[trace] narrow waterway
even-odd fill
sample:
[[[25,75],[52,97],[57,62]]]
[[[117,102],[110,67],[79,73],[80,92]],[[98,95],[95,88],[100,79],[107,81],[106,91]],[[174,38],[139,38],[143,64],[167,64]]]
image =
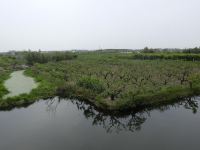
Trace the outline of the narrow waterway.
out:
[[[20,70],[22,71],[16,71],[12,73],[10,78],[4,82],[6,83],[4,84],[7,89],[8,89],[9,93],[9,94],[6,95],[2,98],[6,98],[20,95],[21,94],[27,94],[31,92],[31,90],[37,87],[37,83],[35,83],[34,79],[30,77],[24,75],[24,70]]]
[[[92,106],[80,101],[74,100],[60,99],[56,97],[52,99],[39,101],[25,108],[19,108],[8,111],[0,111],[0,149],[5,150],[67,150],[134,150],[198,150],[200,146],[200,112],[198,109],[199,104],[199,99],[198,97],[186,100],[177,104],[149,111],[125,114],[116,116],[97,111]]]

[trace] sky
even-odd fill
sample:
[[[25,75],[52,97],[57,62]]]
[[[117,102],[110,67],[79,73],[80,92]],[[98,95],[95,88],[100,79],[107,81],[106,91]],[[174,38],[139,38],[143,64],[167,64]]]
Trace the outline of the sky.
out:
[[[25,50],[29,49],[34,50],[60,50],[83,49],[101,49],[114,48],[139,49],[147,46],[153,48],[186,48],[200,46],[200,0],[0,0],[0,51],[17,50]]]

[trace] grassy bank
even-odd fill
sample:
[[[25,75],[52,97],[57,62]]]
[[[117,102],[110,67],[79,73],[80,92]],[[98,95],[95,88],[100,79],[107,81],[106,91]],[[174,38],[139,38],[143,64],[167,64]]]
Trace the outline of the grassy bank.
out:
[[[17,65],[17,61],[14,59],[16,58],[10,57],[1,56],[0,59],[0,100],[3,96],[4,95],[8,93],[8,92],[6,88],[4,86],[4,84],[3,86],[5,80],[9,78],[9,74],[14,70],[15,70],[15,68]]]
[[[9,97],[5,99],[0,98],[0,109],[3,110],[9,110],[18,107],[24,107],[28,106],[36,101],[41,99],[45,99],[50,98],[55,96],[56,87],[55,84],[49,83],[51,82],[46,82],[45,80],[41,81],[39,78],[35,78],[35,80],[38,84],[38,86],[37,88],[32,90],[29,94],[22,94],[18,96],[10,97]],[[27,72],[24,73],[28,76],[29,76],[29,73]],[[4,95],[8,93],[7,89],[5,93],[2,94]],[[6,88],[3,85],[4,89]]]
[[[134,54],[130,53],[124,54],[125,53],[103,52],[86,52],[82,53],[80,52],[75,54],[77,55],[76,59],[63,60],[57,61],[52,61],[44,63],[35,63],[25,71],[26,75],[34,77],[35,80],[40,83],[38,88],[33,90],[30,94],[24,94],[16,97],[10,98],[4,101],[0,100],[0,108],[11,108],[17,106],[27,105],[32,103],[36,100],[57,96],[71,98],[75,98],[81,100],[85,100],[93,104],[99,109],[115,111],[119,111],[149,107],[160,106],[176,102],[183,98],[198,95],[200,94],[200,62],[196,61],[183,61],[182,59],[174,60],[157,59],[149,60],[139,60],[129,59]]]
[[[117,110],[134,109],[140,107],[145,107],[170,103],[182,98],[191,96],[198,95],[200,90],[199,84],[200,78],[200,63],[198,62],[175,60],[139,60],[125,59],[118,56],[124,56],[124,54],[114,53],[103,53],[91,52],[89,53],[80,53],[77,59],[58,62],[52,62],[45,64],[36,64],[27,71],[28,74],[41,81],[45,81],[45,84],[52,84],[48,88],[52,86],[54,90],[52,90],[53,95],[58,95],[62,97],[73,98],[89,101],[99,108],[106,110]]]
[[[31,104],[37,100],[49,98],[55,96],[57,87],[61,81],[59,79],[57,83],[54,79],[51,82],[48,78],[48,81],[45,76],[44,79],[42,75],[38,76],[33,76],[33,75],[30,71],[31,69],[26,68],[25,75],[34,77],[35,81],[39,83],[39,85],[37,88],[32,90],[29,94],[22,94],[18,96],[12,97],[6,98],[8,99],[3,99],[3,96],[7,94],[9,92],[4,86],[4,84],[5,80],[9,78],[9,76],[13,71],[20,70],[24,69],[23,66],[30,65],[30,66],[38,62],[41,64],[49,62],[58,62],[62,60],[74,59],[77,57],[73,54],[68,52],[52,52],[48,53],[36,52],[19,52],[14,56],[0,55],[0,109],[3,110],[8,110],[16,107],[20,107],[24,106],[25,107]]]
[[[3,96],[4,95],[8,93],[8,91],[4,86],[4,81],[9,78],[9,73],[5,74],[2,74],[0,78],[0,98],[1,96],[0,100]]]

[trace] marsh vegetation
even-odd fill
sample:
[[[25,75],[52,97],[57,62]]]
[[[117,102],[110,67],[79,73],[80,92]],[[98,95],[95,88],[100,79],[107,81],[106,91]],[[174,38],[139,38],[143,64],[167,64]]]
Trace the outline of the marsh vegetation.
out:
[[[19,106],[24,103],[29,103],[41,98],[48,98],[57,96],[88,101],[100,109],[112,111],[122,111],[163,105],[177,102],[183,98],[199,95],[200,91],[200,62],[194,59],[200,55],[198,54],[179,52],[147,52],[147,50],[144,52],[130,52],[126,53],[106,51],[82,52],[77,52],[73,53],[67,52],[54,52],[50,53],[36,52],[23,52],[22,55],[24,59],[23,62],[30,66],[25,71],[25,75],[33,77],[40,85],[29,94],[23,94],[19,96],[9,98],[8,100],[0,101],[0,105],[3,109],[9,106]],[[148,58],[139,58],[137,55],[148,56]],[[179,54],[181,57],[175,57]],[[162,54],[163,58],[159,58]],[[186,58],[193,58],[191,59],[184,59]]]
[[[2,137],[0,143],[0,148],[17,149],[27,148],[46,149],[66,148],[83,149],[83,145],[87,145],[86,149],[100,149],[104,148],[115,149],[150,149],[163,148],[163,144],[168,149],[190,149],[198,147],[199,142],[194,140],[199,139],[199,118],[198,118],[199,97],[192,97],[200,94],[200,62],[196,58],[200,54],[177,52],[134,52],[126,51],[124,52],[112,50],[106,51],[83,52],[47,52],[21,52],[14,56],[0,56],[0,112],[0,130]],[[7,82],[12,80],[13,74],[17,71],[27,79],[31,77],[39,84],[36,89],[29,85],[29,91],[27,92],[20,88],[20,93],[10,95],[12,91],[6,85]],[[11,85],[16,88],[20,87],[25,80],[24,79],[19,83]],[[183,59],[182,56],[193,57],[193,59]],[[135,57],[142,54],[142,58]],[[10,96],[3,99],[8,93]],[[180,54],[182,57],[174,57]],[[165,55],[161,59],[160,55]],[[16,139],[10,144],[14,138]],[[25,70],[24,72],[18,70]],[[181,142],[184,140],[188,142]]]

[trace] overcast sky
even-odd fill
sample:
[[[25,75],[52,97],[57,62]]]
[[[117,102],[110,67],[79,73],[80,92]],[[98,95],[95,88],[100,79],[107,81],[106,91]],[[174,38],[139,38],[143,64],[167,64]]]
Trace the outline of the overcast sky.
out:
[[[0,0],[0,51],[30,49],[54,50],[77,49],[88,49],[111,48],[128,48],[133,49],[142,48],[146,46],[160,48],[183,48],[200,46],[200,0]]]

